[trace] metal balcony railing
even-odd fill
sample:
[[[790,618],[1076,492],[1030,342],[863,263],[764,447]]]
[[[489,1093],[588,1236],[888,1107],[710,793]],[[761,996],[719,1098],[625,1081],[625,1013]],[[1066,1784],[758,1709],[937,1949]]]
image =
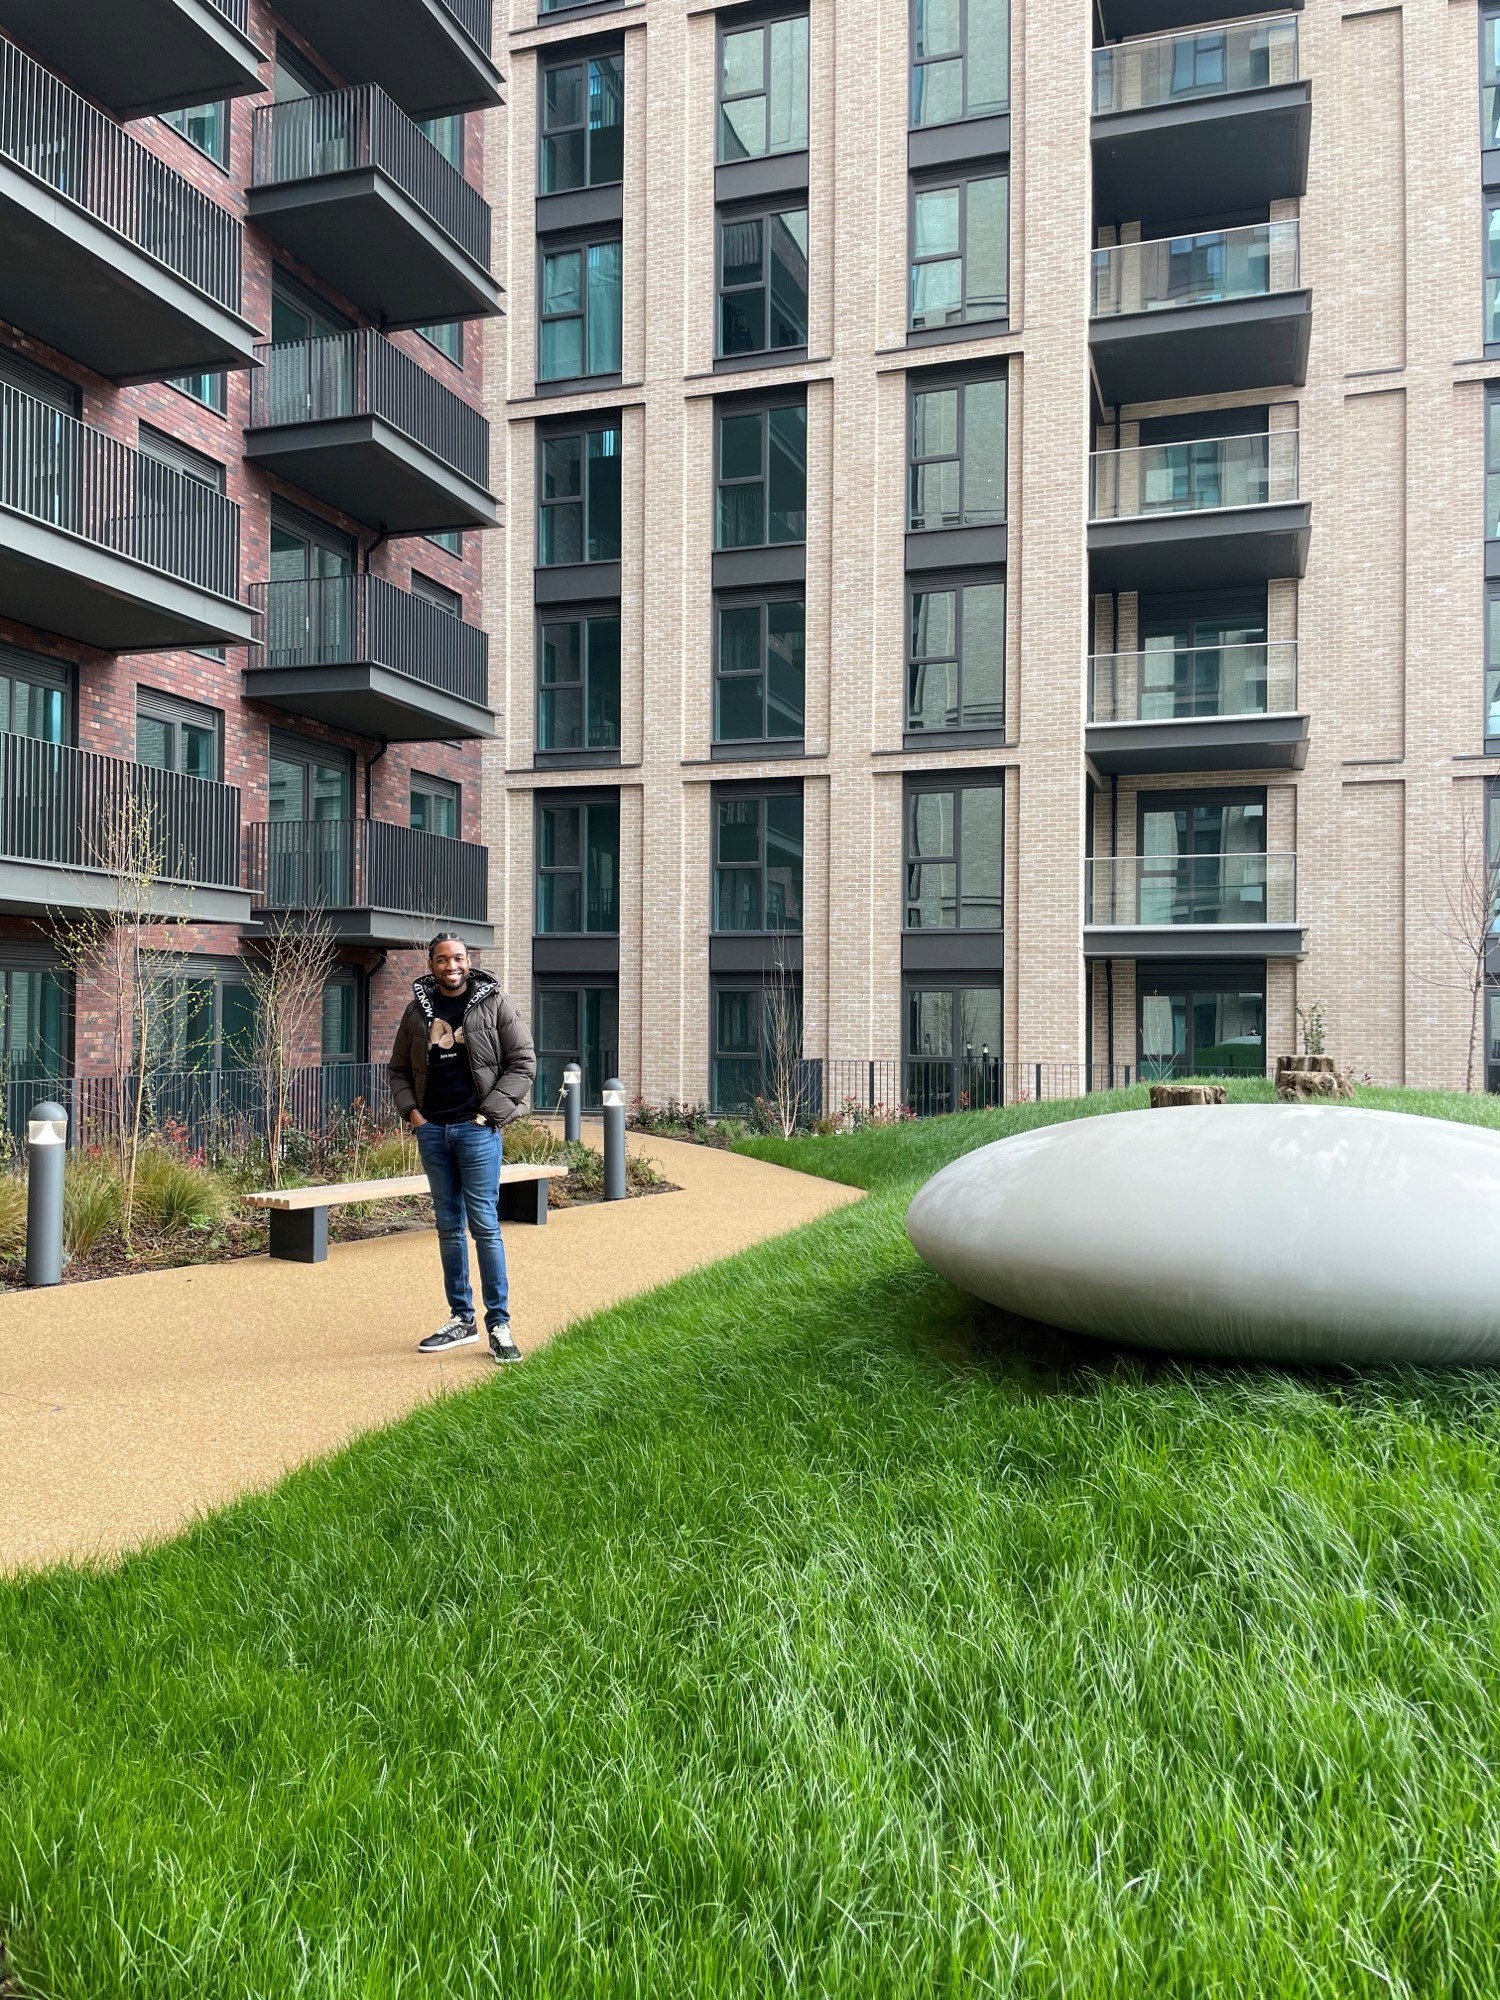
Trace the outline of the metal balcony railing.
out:
[[[1091,252],[1091,315],[1098,318],[1271,295],[1296,289],[1300,282],[1300,228],[1294,219],[1104,247]]]
[[[444,8],[486,55],[492,52],[492,36],[493,0],[439,0]]]
[[[241,304],[242,227],[235,217],[155,156],[100,111],[8,41],[0,37],[0,156],[94,219],[221,306],[237,314]]]
[[[1134,40],[1096,49],[1093,53],[1093,109],[1096,114],[1138,110],[1299,81],[1298,25],[1295,16],[1279,16]]]
[[[1090,519],[1099,521],[1294,502],[1298,499],[1298,433],[1289,430],[1101,450],[1092,453]]]
[[[313,580],[283,580],[251,586],[249,596],[263,618],[261,652],[253,658],[249,671],[363,663],[377,664],[419,683],[482,706],[488,706],[488,633],[377,576],[347,575]]]
[[[488,270],[491,257],[491,210],[478,191],[418,127],[377,85],[367,86],[266,105],[254,112],[252,186],[257,188],[316,179],[366,167],[381,170],[466,254]]]
[[[1296,708],[1297,642],[1285,641],[1194,647],[1162,646],[1141,651],[1094,654],[1090,661],[1090,722],[1098,724],[1247,716],[1290,712]]]
[[[243,34],[248,35],[248,0],[209,0],[210,5]]]
[[[1236,852],[1200,854],[1171,854],[1094,858],[1086,863],[1086,922],[1095,925],[1137,926],[1287,924],[1295,922],[1296,856],[1290,852]]]
[[[488,486],[489,425],[481,413],[426,371],[415,359],[369,328],[299,342],[257,348],[259,367],[251,382],[251,429],[367,416],[379,417],[476,485]]]
[[[240,799],[238,788],[34,738],[0,733],[0,859],[33,862],[119,877],[128,873],[136,899],[146,879],[177,885],[233,888],[239,885]]]
[[[161,463],[15,389],[0,382],[0,510],[12,511],[229,600],[239,595],[239,506],[203,482]]]
[[[248,828],[246,876],[257,905],[271,910],[298,911],[366,908],[437,919],[484,921],[487,913],[488,855],[485,847],[382,820],[258,822]]]

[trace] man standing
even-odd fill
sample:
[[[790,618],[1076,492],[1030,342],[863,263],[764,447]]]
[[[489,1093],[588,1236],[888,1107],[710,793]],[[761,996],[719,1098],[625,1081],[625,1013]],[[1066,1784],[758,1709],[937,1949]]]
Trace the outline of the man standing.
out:
[[[439,934],[428,947],[429,971],[414,982],[414,996],[399,1024],[388,1070],[396,1108],[413,1128],[434,1204],[449,1321],[418,1343],[421,1353],[441,1353],[478,1341],[465,1222],[477,1245],[490,1358],[499,1364],[522,1359],[511,1335],[506,1264],[498,1212],[503,1126],[518,1115],[535,1079],[536,1061],[532,1041],[514,1005],[491,973],[470,966],[465,942],[452,934]]]

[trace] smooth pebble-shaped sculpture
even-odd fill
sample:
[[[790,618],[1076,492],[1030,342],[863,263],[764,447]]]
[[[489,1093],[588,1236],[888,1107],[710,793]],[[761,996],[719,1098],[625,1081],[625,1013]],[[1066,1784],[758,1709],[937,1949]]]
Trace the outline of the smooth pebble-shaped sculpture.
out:
[[[1319,1363],[1471,1364],[1500,1361],[1500,1133],[1436,1119],[1356,1108],[1276,1104],[1154,1110],[1077,1118],[1001,1140],[952,1162],[921,1188],[908,1209],[907,1231],[921,1258],[955,1285],[1016,1315],[1110,1341],[1183,1353]]]

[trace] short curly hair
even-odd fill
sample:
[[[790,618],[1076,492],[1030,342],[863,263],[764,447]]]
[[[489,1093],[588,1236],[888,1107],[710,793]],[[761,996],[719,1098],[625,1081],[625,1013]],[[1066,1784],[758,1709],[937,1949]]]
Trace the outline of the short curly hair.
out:
[[[464,945],[467,951],[466,941],[458,934],[451,932],[440,932],[431,939],[427,948],[427,955],[430,963],[439,945],[445,942],[456,942]]]

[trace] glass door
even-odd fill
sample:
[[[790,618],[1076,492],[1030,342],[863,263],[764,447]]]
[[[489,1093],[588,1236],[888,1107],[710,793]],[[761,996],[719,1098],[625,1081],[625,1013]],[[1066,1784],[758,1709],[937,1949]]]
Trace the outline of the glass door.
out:
[[[1001,990],[997,987],[927,986],[909,988],[906,997],[906,1100],[919,1116],[996,1106],[1003,1100]]]
[[[615,986],[548,986],[537,987],[534,1011],[538,1066],[534,1100],[539,1113],[556,1110],[563,1086],[563,1073],[569,1063],[577,1062],[583,1072],[584,1109],[599,1110],[605,1081],[618,1072],[618,994]]]
[[[1142,802],[1140,818],[1140,923],[1144,925],[1246,923],[1266,922],[1265,809],[1264,799],[1203,800],[1175,800],[1154,805]]]
[[[1267,707],[1265,614],[1212,612],[1201,615],[1143,612],[1141,720],[1264,713]]]
[[[279,739],[273,744],[270,760],[268,906],[280,909],[322,909],[346,907],[354,901],[352,803],[352,773],[349,765],[309,746],[304,750]]]
[[[1264,986],[1252,986],[1243,978],[1218,986],[1202,977],[1178,986],[1168,978],[1158,979],[1143,971],[1140,1007],[1140,1066],[1142,1081],[1161,1081],[1198,1075],[1263,1075],[1265,1068]]]
[[[273,515],[270,545],[270,611],[266,638],[270,665],[293,666],[344,663],[354,658],[353,581],[354,545],[345,538],[316,534]]]

